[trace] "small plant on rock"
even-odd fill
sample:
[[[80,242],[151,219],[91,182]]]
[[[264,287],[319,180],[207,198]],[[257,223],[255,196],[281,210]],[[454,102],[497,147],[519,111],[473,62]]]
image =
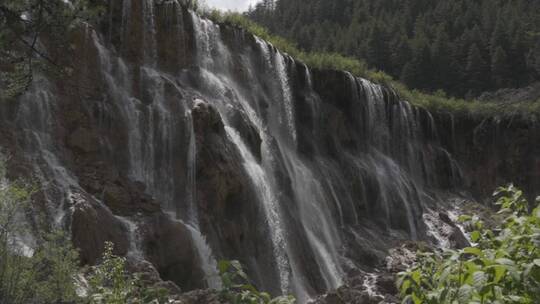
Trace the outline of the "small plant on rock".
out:
[[[103,254],[102,261],[99,265],[95,266],[90,278],[91,293],[89,297],[90,303],[95,304],[123,304],[128,303],[139,304],[154,303],[152,304],[168,303],[167,290],[152,288],[144,285],[139,279],[138,275],[131,275],[126,269],[126,260],[124,257],[114,256],[113,251],[114,245],[108,241],[105,245],[105,250]]]

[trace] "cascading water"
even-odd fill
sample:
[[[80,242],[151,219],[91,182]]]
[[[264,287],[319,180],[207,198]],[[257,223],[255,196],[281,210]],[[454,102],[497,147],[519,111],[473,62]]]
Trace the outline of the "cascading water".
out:
[[[140,238],[137,232],[138,226],[133,220],[120,216],[115,217],[120,220],[128,229],[129,245],[128,252],[128,256],[129,256],[135,259],[143,259],[144,255],[141,249]]]
[[[59,158],[60,152],[56,149],[52,133],[53,133],[55,117],[55,107],[54,92],[52,86],[49,81],[41,76],[37,76],[34,84],[21,100],[21,105],[16,116],[16,122],[18,126],[23,132],[24,136],[23,140],[27,153],[26,157],[30,159],[36,164],[35,171],[40,183],[45,189],[50,190],[44,192],[48,206],[47,216],[52,218],[55,226],[61,227],[65,218],[66,210],[74,190],[79,188],[76,178],[72,174],[61,162]]]
[[[283,226],[281,222],[281,214],[275,194],[275,190],[273,190],[264,170],[257,162],[251,154],[237,132],[230,127],[226,127],[227,134],[231,140],[238,148],[244,160],[244,166],[260,194],[260,199],[264,205],[265,213],[272,236],[271,237],[274,248],[274,253],[280,277],[281,290],[285,295],[289,290],[289,283],[290,277],[289,268],[290,268],[286,250],[287,246]]]
[[[195,228],[189,224],[185,225],[187,226],[190,232],[201,262],[201,267],[205,275],[205,280],[207,284],[208,288],[213,289],[219,290],[222,286],[222,282],[218,272],[218,265],[213,253],[204,236],[200,232],[198,228]]]
[[[190,133],[189,134],[188,156],[187,163],[187,196],[186,198],[189,203],[188,210],[188,217],[192,224],[197,227],[199,226],[198,219],[198,213],[196,203],[196,149],[197,151],[196,142],[196,137],[193,124],[193,119],[191,111],[186,112],[186,117],[188,121]]]
[[[141,82],[145,91],[143,97],[150,100],[143,101],[134,96],[134,92],[132,86],[133,80],[130,76],[128,68],[120,57],[114,57],[102,44],[96,33],[92,34],[94,44],[98,50],[103,76],[107,79],[108,91],[118,105],[128,128],[128,153],[130,157],[129,171],[132,178],[145,184],[147,191],[159,200],[165,210],[173,212],[172,220],[184,217],[186,222],[179,221],[188,228],[200,259],[203,270],[206,276],[207,285],[212,288],[219,288],[220,284],[216,274],[217,264],[209,247],[200,232],[197,210],[195,206],[196,194],[196,141],[190,109],[186,111],[185,117],[174,117],[165,96],[165,85],[172,83],[175,90],[180,90],[168,76],[155,70],[156,59],[154,11],[153,1],[145,0],[143,8],[144,29],[143,34],[145,44],[149,45],[144,52],[144,64],[148,65],[141,68]],[[185,124],[189,134],[189,142],[187,152],[187,175],[185,187],[186,191],[185,199],[189,202],[187,208],[187,214],[178,214],[174,196],[175,186],[173,176],[173,163],[175,139],[177,135],[176,128],[178,124]],[[133,243],[137,238],[137,228],[135,223],[126,218],[121,218],[122,222],[128,224],[131,237],[130,253],[141,258],[144,254],[138,249],[138,245]],[[124,0],[124,9],[131,9],[131,0]],[[183,102],[179,108],[188,108],[187,104]],[[144,104],[151,101],[150,105]],[[128,11],[123,14],[129,15]]]
[[[357,258],[354,251],[365,241],[384,251],[385,240],[392,238],[424,239],[426,227],[421,223],[424,206],[436,190],[437,159],[444,159],[453,181],[460,178],[459,168],[449,153],[440,146],[433,117],[403,101],[388,89],[347,73],[312,70],[275,49],[272,45],[239,29],[213,23],[180,6],[176,0],[158,4],[151,0],[122,0],[120,29],[108,25],[109,30],[121,33],[105,35],[87,28],[88,50],[95,49],[100,91],[89,104],[81,106],[91,117],[88,128],[96,128],[105,134],[98,144],[99,155],[116,155],[117,170],[155,200],[172,221],[186,227],[193,241],[208,288],[220,288],[216,272],[216,258],[245,258],[259,288],[284,294],[294,293],[302,304],[318,294],[345,284],[349,270],[363,267],[362,257]],[[55,98],[60,98],[53,85],[44,80],[22,99],[17,120],[25,135],[26,151],[38,151],[27,155],[34,162],[44,181],[52,179],[67,199],[71,190],[83,191],[76,172],[63,160],[68,158],[55,147],[53,126],[59,112],[55,107]],[[145,210],[116,217],[127,227],[130,244],[128,255],[145,258],[146,249],[142,240]],[[204,119],[194,113],[204,104],[218,112],[211,122],[211,140],[225,143],[219,157],[207,159],[198,156],[212,150],[198,126]],[[223,214],[244,222],[238,225],[213,217],[213,211],[227,209]],[[238,174],[205,175],[209,163],[220,170],[239,170]],[[162,44],[177,40],[179,52],[164,52]],[[55,218],[60,224],[64,219],[65,206],[56,204]],[[190,56],[177,67],[165,56]],[[248,181],[238,185],[226,179],[243,176]],[[210,201],[206,192],[216,192],[217,202]],[[117,37],[120,42],[105,42],[103,37]],[[59,201],[57,197],[47,197],[48,202]],[[244,257],[244,251],[257,256]],[[226,187],[234,188],[232,195]],[[237,215],[248,210],[253,213]]]
[[[284,55],[279,52],[275,52],[275,65],[277,72],[277,76],[280,82],[282,94],[283,94],[282,99],[283,103],[284,113],[278,116],[281,118],[283,117],[287,121],[284,123],[291,135],[294,145],[296,145],[297,138],[297,134],[294,119],[294,111],[292,101],[292,95],[288,77],[287,72],[286,59]]]

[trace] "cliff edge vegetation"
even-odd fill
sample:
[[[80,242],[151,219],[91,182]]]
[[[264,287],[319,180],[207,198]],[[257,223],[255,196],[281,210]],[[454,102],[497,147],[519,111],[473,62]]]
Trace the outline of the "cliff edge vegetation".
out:
[[[217,23],[238,27],[273,44],[275,47],[312,68],[347,71],[356,76],[392,87],[403,99],[432,111],[442,111],[460,114],[467,114],[485,116],[510,115],[521,114],[528,115],[540,113],[540,100],[524,102],[491,101],[487,102],[474,99],[470,100],[448,96],[444,91],[440,90],[432,94],[415,89],[411,89],[403,83],[382,71],[370,69],[364,61],[337,53],[319,52],[314,51],[310,52],[301,50],[295,43],[280,36],[272,34],[269,30],[240,13],[232,12],[225,12],[218,10],[202,10],[201,14]]]

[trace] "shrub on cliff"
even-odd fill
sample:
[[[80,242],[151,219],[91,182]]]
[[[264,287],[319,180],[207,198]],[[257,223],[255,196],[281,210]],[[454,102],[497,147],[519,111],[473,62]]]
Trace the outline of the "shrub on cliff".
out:
[[[404,303],[424,303],[428,304],[463,303],[514,303],[527,304],[540,303],[540,205],[531,212],[521,190],[510,186],[496,190],[495,195],[497,199],[496,204],[500,206],[499,213],[506,218],[496,229],[485,229],[483,223],[477,217],[465,216],[459,217],[470,230],[470,239],[476,245],[460,250],[447,250],[443,252],[419,253],[417,264],[407,271],[399,274],[398,284]]]
[[[113,255],[113,244],[107,241],[101,263],[93,268],[90,278],[90,290],[89,301],[93,304],[102,304],[149,303],[157,304],[162,303],[169,303],[168,295],[166,289],[154,288],[150,288],[142,284],[137,274],[133,275],[126,270],[126,258]]]
[[[33,303],[71,303],[77,300],[76,292],[75,277],[79,271],[79,266],[78,256],[71,243],[61,232],[54,231],[37,237],[35,250],[31,249],[22,239],[28,239],[28,229],[24,215],[26,209],[36,188],[31,184],[22,180],[11,181],[6,178],[5,162],[6,158],[0,154],[0,303],[20,304]]]
[[[167,303],[167,293],[163,290],[146,286],[139,280],[137,275],[130,275],[125,268],[125,259],[112,254],[112,243],[107,244],[101,263],[93,268],[90,277],[91,287],[85,295],[77,293],[77,289],[84,287],[82,275],[85,269],[81,268],[78,253],[68,236],[60,230],[39,234],[32,237],[25,215],[30,206],[32,198],[37,189],[34,185],[23,180],[11,181],[6,178],[6,158],[0,152],[0,303],[4,304],[89,303],[123,304],[128,303]],[[46,227],[38,230],[47,230]]]

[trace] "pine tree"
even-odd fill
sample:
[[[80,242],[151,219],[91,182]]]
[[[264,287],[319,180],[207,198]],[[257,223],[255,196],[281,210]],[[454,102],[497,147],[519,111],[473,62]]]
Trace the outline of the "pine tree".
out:
[[[540,40],[538,40],[535,46],[530,52],[528,56],[528,64],[531,68],[532,70],[536,72],[538,77],[540,77]]]
[[[433,75],[433,84],[434,88],[441,88],[447,90],[448,88],[447,86],[449,81],[453,79],[454,76],[452,71],[451,60],[451,53],[449,40],[448,36],[445,31],[441,29],[439,31],[431,52],[434,72]]]
[[[469,85],[470,89],[473,93],[477,93],[481,92],[487,88],[487,84],[489,79],[489,68],[480,51],[477,45],[473,44],[469,51],[467,62],[466,71]]]
[[[527,55],[528,51],[527,46],[525,35],[521,29],[517,29],[514,33],[510,50],[507,54],[507,60],[509,68],[508,73],[511,79],[513,86],[520,87],[525,85],[528,81]]]
[[[255,11],[249,12],[250,17],[266,26],[274,33],[298,43],[301,49],[309,51],[334,50],[366,61],[369,66],[382,70],[397,78],[403,76],[418,85],[413,88],[434,90],[443,88],[452,96],[462,96],[471,90],[478,93],[486,89],[497,89],[496,83],[505,86],[522,86],[540,77],[538,72],[535,45],[539,38],[540,21],[539,17],[540,1],[522,0],[505,1],[499,0],[455,0],[449,1],[413,0],[264,0],[275,6],[267,18]],[[482,78],[467,75],[470,51],[474,43],[484,61],[471,66],[484,65],[481,70]],[[505,53],[508,70],[501,81],[501,71],[497,71],[495,76],[490,73],[492,63],[499,65],[502,53],[494,55],[500,46]],[[417,47],[419,40],[424,40],[431,54],[425,63],[416,56],[422,50]],[[426,78],[420,81],[410,79]]]
[[[491,36],[490,43],[489,45],[491,54],[494,55],[494,54],[498,47],[502,47],[505,51],[509,49],[506,34],[504,31],[504,27],[501,20],[500,19],[497,23],[495,28]]]
[[[371,32],[367,41],[366,58],[367,62],[372,66],[378,69],[385,70],[390,65],[388,61],[389,57],[388,48],[388,43],[385,32],[380,26],[376,24],[373,28]]]
[[[493,54],[491,62],[491,67],[492,79],[496,87],[509,87],[508,83],[509,67],[506,53],[503,48],[499,46]]]
[[[400,75],[405,65],[412,55],[412,52],[408,42],[407,37],[401,36],[392,43],[390,59],[391,61],[391,66],[390,70],[392,75]]]
[[[411,87],[422,89],[432,89],[432,85],[433,81],[432,79],[431,58],[430,50],[425,41],[420,41],[416,47],[413,51],[413,59],[405,65],[401,76],[401,80],[407,85]]]

